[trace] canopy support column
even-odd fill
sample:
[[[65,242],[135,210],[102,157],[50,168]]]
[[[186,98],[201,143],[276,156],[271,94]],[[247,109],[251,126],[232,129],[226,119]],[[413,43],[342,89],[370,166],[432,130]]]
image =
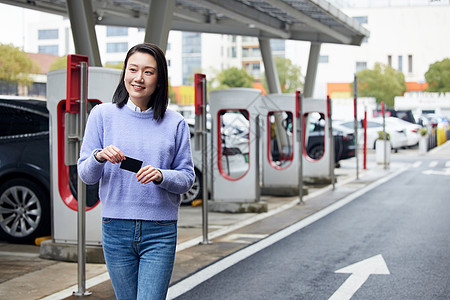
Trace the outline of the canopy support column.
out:
[[[76,54],[79,54],[88,56],[90,66],[96,66],[100,67],[102,66],[96,34],[91,0],[67,0],[67,9],[71,25]]]

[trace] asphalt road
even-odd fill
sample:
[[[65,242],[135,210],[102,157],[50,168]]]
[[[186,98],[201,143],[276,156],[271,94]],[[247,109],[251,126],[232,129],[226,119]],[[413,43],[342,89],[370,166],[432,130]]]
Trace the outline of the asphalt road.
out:
[[[429,157],[409,157],[411,167],[405,171],[353,200],[341,208],[305,227],[239,261],[175,299],[340,299],[450,299],[450,157],[442,155]]]

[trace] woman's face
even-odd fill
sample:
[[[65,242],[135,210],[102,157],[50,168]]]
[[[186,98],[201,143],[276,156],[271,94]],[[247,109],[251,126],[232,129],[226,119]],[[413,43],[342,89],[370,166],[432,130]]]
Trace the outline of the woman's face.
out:
[[[125,71],[124,82],[130,98],[136,105],[140,104],[146,106],[157,86],[157,81],[158,77],[157,70],[157,64],[155,58],[149,54],[140,52],[136,52],[129,57]]]

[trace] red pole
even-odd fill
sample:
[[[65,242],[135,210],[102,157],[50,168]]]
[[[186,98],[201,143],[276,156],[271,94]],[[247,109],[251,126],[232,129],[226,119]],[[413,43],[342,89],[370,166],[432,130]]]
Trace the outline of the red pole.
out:
[[[363,169],[366,170],[367,168],[367,110],[365,110],[364,117],[364,122],[363,127],[364,125],[364,136],[363,153]]]

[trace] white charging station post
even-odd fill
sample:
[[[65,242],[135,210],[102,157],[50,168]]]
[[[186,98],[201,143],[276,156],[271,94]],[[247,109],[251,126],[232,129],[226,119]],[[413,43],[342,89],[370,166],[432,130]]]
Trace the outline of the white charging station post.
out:
[[[207,92],[206,77],[204,74],[197,73],[194,75],[195,87],[195,151],[201,150],[202,156],[202,212],[203,234],[202,244],[209,244],[210,242],[208,238],[208,189],[207,182],[208,184],[207,161],[207,128],[206,123],[207,119],[206,102],[206,90]]]
[[[78,117],[78,121],[72,134],[67,136],[67,151],[65,151],[65,160],[68,165],[76,165],[79,155],[79,151],[81,147],[87,116],[87,103],[88,63],[88,57],[81,55],[68,55],[67,64],[67,81],[66,114],[67,118],[74,118]],[[86,270],[86,186],[78,176],[77,187],[77,249],[78,271],[78,290],[73,292],[73,296],[88,296],[93,293],[86,291],[86,278],[85,274]]]

